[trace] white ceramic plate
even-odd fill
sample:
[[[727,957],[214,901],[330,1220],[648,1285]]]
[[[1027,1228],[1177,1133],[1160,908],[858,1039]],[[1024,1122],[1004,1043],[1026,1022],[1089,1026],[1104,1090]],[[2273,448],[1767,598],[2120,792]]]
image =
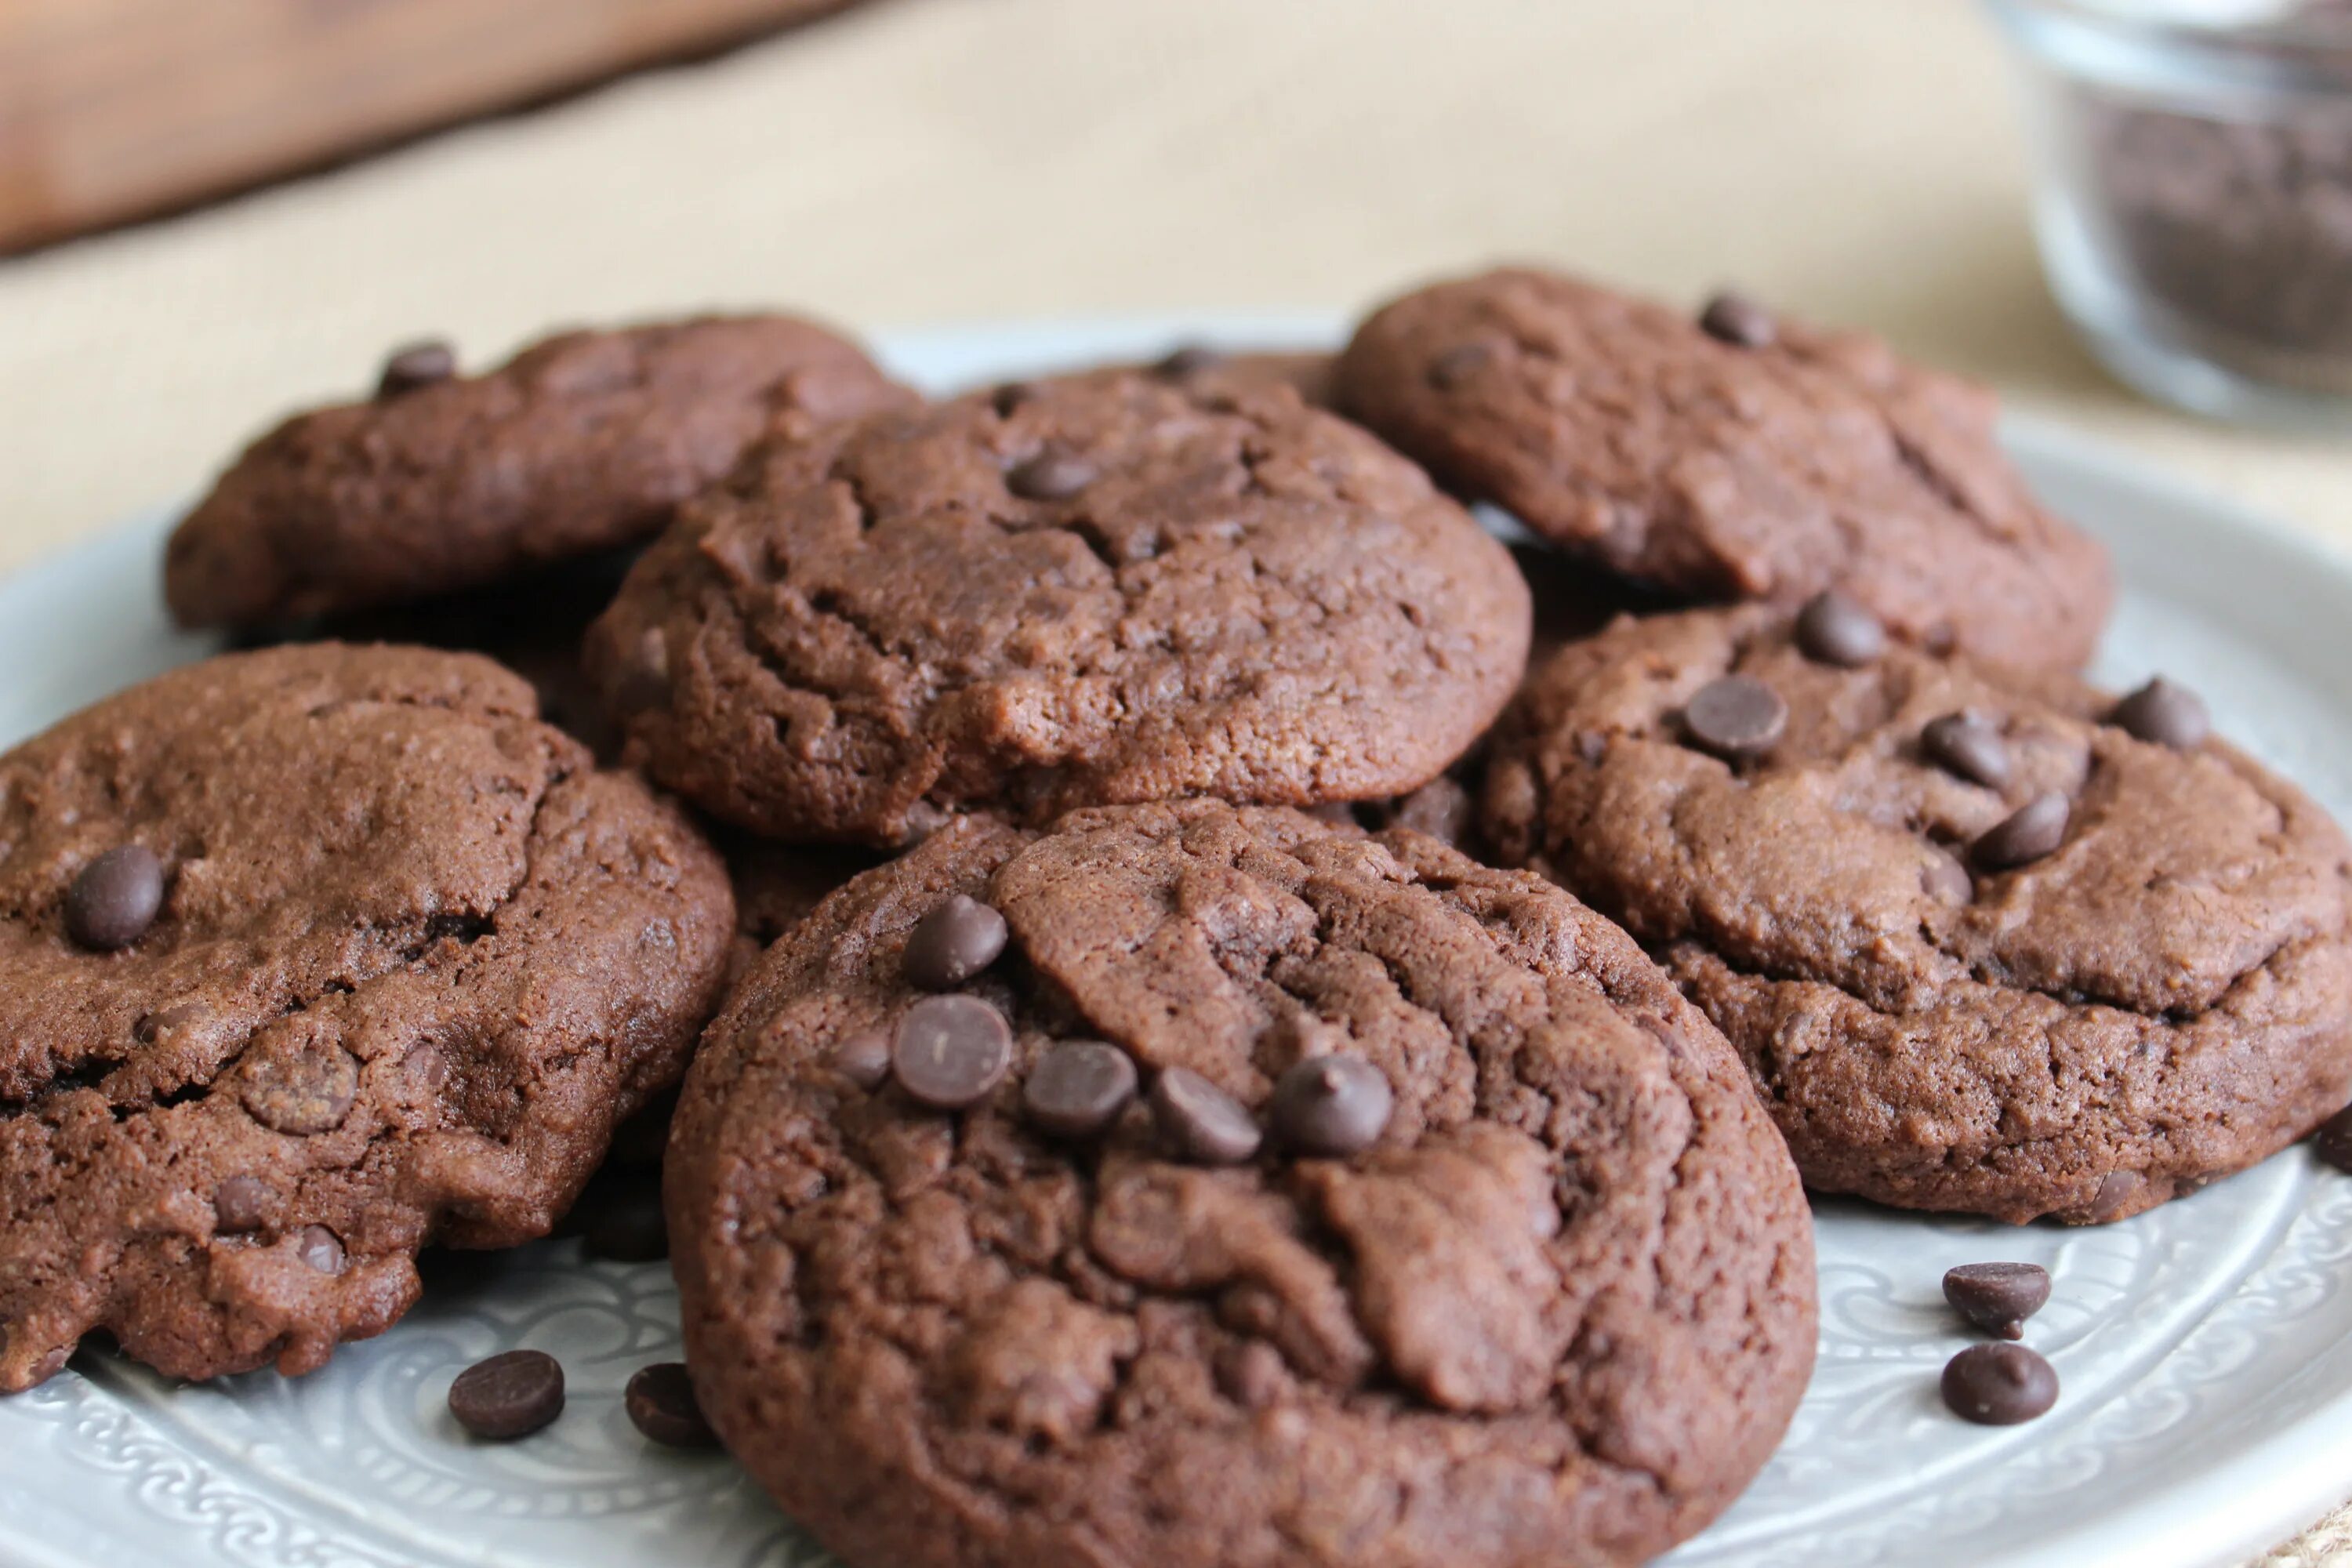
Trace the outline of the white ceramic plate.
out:
[[[2081,1231],[1914,1218],[1839,1203],[1820,1209],[1822,1339],[1819,1370],[1786,1446],[1738,1506],[1671,1560],[1680,1567],[2185,1568],[2233,1562],[2297,1531],[2352,1490],[2352,1184],[2299,1151],[2123,1225]],[[677,1355],[674,1294],[662,1267],[586,1264],[567,1242],[541,1244],[478,1264],[378,1341],[345,1347],[324,1373],[290,1383],[268,1373],[186,1388],[98,1355],[0,1408],[0,1563],[65,1568],[218,1563],[261,1568],[623,1567],[801,1568],[825,1562],[720,1458],[652,1450],[627,1426],[618,1395],[633,1369]],[[2186,491],[2043,426],[2014,429],[2016,455],[2053,502],[2111,542],[2126,590],[2098,673],[2120,685],[2159,668],[2201,689],[2226,731],[2352,819],[2352,563],[2273,525]],[[0,585],[0,742],[9,742],[105,692],[211,648],[168,630],[154,588],[160,523],[150,520]],[[1941,1363],[1966,1342],[1939,1303],[1944,1268],[1991,1257],[2042,1261],[2057,1283],[2028,1341],[2056,1363],[2064,1394],[2051,1415],[2021,1428],[1975,1428],[1945,1414],[1935,1392]],[[1176,341],[1328,342],[1334,324],[1293,319],[994,328],[890,339],[887,356],[908,376],[943,386],[1095,358],[1153,354]],[[456,1433],[443,1402],[453,1374],[481,1355],[523,1344],[553,1352],[567,1367],[571,1404],[554,1427],[518,1445],[475,1445]]]

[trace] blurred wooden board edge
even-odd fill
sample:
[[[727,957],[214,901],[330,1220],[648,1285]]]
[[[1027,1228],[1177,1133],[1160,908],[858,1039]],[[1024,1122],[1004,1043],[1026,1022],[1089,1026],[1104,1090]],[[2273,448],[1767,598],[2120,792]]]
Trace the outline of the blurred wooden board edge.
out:
[[[776,29],[845,8],[857,0],[0,0],[0,254],[20,251],[93,230],[172,212],[281,177],[313,171],[467,119],[540,104],[628,70],[710,55]]]

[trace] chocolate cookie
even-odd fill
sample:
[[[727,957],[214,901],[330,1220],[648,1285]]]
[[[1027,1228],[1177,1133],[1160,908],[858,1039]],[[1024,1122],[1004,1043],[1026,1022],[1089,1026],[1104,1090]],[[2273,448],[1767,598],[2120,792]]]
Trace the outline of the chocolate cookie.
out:
[[[1533,270],[1505,270],[1432,286],[1390,304],[1361,325],[1337,372],[1342,408],[1470,495],[1499,502],[1539,532],[1632,577],[1693,599],[1766,601],[1790,608],[1824,588],[1841,589],[1911,642],[2020,666],[2077,668],[2090,655],[2112,604],[2112,574],[2103,548],[2039,506],[1997,446],[1992,398],[1978,386],[1906,364],[1874,338],[1822,332],[1736,300],[1717,301],[1700,321],[1569,278]]]
[[[733,922],[723,868],[681,816],[628,775],[595,773],[579,743],[534,718],[530,688],[486,659],[414,649],[320,644],[226,656],[173,672],[85,710],[0,759],[0,1390],[21,1390],[57,1372],[83,1333],[110,1329],[128,1353],[175,1377],[200,1378],[275,1363],[289,1373],[319,1367],[338,1341],[380,1333],[412,1303],[420,1246],[505,1247],[545,1233],[594,1166],[616,1121],[677,1074],[711,1000]]]
[[[1773,613],[1751,607],[1632,620],[1563,651],[1532,679],[1492,744],[1484,819],[1502,853],[1544,868],[1641,937],[1743,1055],[1811,1185],[1910,1207],[2091,1222],[2121,1219],[2259,1160],[2305,1134],[2352,1096],[2352,847],[2312,800],[2203,731],[2201,706],[2168,683],[2119,704],[2069,677],[1998,675],[1896,647],[1851,666]]]
[[[414,353],[395,355],[373,400],[294,416],[250,447],[173,534],[165,559],[165,598],[184,626],[253,626],[404,602],[497,582],[530,568],[641,541],[657,531],[677,502],[726,474],[755,440],[775,430],[796,431],[906,399],[854,344],[811,322],[786,317],[741,317],[567,333],[541,342],[487,375],[461,379],[446,355],[404,373]]]
[[[588,665],[628,732],[627,756],[722,819],[775,837],[900,843],[956,808],[991,807],[1034,823],[1068,806],[1207,795],[1299,805],[1406,793],[1438,773],[1484,730],[1523,671],[1529,622],[1528,594],[1506,551],[1411,465],[1344,421],[1306,408],[1290,392],[1195,393],[1165,377],[1108,373],[1022,384],[920,409],[887,411],[766,450],[681,510],[590,635]]]
[[[1039,1563],[1444,1565],[1638,1563],[1706,1524],[1766,1459],[1806,1382],[1815,1331],[1810,1224],[1794,1172],[1723,1041],[1621,931],[1538,877],[1487,869],[1410,830],[1372,837],[1294,813],[1196,801],[1073,813],[1042,836],[978,820],[950,828],[837,894],[772,952],[709,1033],[684,1094],[666,1179],[689,1364],[710,1423],[786,1510],[846,1559],[923,1568],[1009,1568]]]

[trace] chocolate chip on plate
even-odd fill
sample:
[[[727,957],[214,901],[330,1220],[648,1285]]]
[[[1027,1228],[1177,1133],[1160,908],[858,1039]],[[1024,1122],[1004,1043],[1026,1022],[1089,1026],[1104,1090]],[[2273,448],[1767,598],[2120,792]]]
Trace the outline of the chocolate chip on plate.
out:
[[[703,1415],[686,1365],[680,1362],[651,1363],[633,1374],[625,1388],[625,1407],[629,1419],[646,1437],[662,1446],[681,1448],[705,1448],[717,1446],[718,1437]]]
[[[2011,1342],[2021,1338],[2023,1322],[2046,1303],[2052,1288],[2048,1272],[2039,1265],[2013,1262],[1991,1262],[1955,1267],[1943,1278],[1943,1292],[1948,1303],[1974,1326]]]
[[[447,1398],[449,1411],[460,1426],[474,1436],[491,1440],[512,1440],[541,1429],[554,1420],[564,1405],[564,1378],[561,1364],[551,1355],[536,1350],[513,1350],[491,1356],[462,1371],[452,1384]]]
[[[889,1075],[891,1064],[891,1042],[889,1037],[878,1029],[864,1029],[848,1036],[835,1047],[832,1059],[834,1067],[858,1088],[870,1091],[877,1088]]]
[[[1683,724],[1691,740],[1702,748],[1727,760],[1753,759],[1769,752],[1783,734],[1788,716],[1787,703],[1769,687],[1751,677],[1733,673],[1710,681],[1693,695],[1684,709]]]
[[[922,998],[909,1008],[898,1023],[892,1051],[892,1075],[908,1096],[929,1108],[944,1110],[962,1110],[984,1099],[1004,1077],[1011,1064],[1012,1032],[1003,1014],[984,1001],[960,994]]]
[[[1805,602],[1794,625],[1798,647],[1811,660],[1845,668],[1856,668],[1872,663],[1885,654],[1887,639],[1884,626],[1874,613],[1836,590],[1825,590]]]
[[[961,984],[986,969],[1005,949],[1008,927],[1001,912],[964,894],[957,893],[934,907],[917,921],[908,938],[902,961],[907,979],[928,990],[947,990]]]
[[[2060,1392],[2055,1371],[2042,1356],[2021,1345],[2003,1342],[1972,1346],[1953,1357],[1942,1373],[1941,1392],[1948,1407],[1967,1420],[1986,1425],[2011,1425],[2030,1420],[2049,1411]]]
[[[2066,795],[2050,791],[2035,797],[1979,837],[1971,847],[1971,858],[1980,869],[1995,871],[2017,868],[2047,857],[2062,845],[2072,813]]]
[[[65,902],[65,921],[68,934],[80,945],[102,952],[126,947],[145,933],[160,911],[163,889],[163,871],[160,858],[143,846],[131,844],[107,850],[87,864],[69,885]]]
[[[662,1261],[669,1253],[665,1214],[657,1192],[647,1191],[631,1194],[600,1205],[583,1231],[583,1256],[593,1259],[629,1263]]]
[[[378,385],[379,397],[394,397],[452,378],[457,367],[455,353],[449,343],[437,340],[426,340],[406,344],[391,353],[383,365]]]
[[[1066,453],[1045,452],[1024,462],[1009,471],[1005,482],[1010,492],[1020,499],[1044,502],[1069,500],[1086,489],[1097,477],[1096,468],[1082,458]]]
[[[2347,1107],[2322,1123],[2314,1134],[2313,1140],[2315,1151],[2324,1161],[2339,1170],[2352,1173],[2352,1107]]]
[[[2012,765],[2009,749],[1994,725],[1969,712],[1953,712],[1929,721],[1921,731],[1921,752],[1934,764],[1961,779],[1995,789],[2004,785],[2011,776]]]
[[[2109,721],[2139,740],[2178,750],[2193,749],[2210,734],[2210,716],[2203,701],[2191,690],[2158,676],[2120,700],[2110,713]]]
[[[1120,1048],[1098,1040],[1061,1041],[1048,1049],[1031,1070],[1022,1087],[1022,1110],[1030,1122],[1051,1135],[1073,1139],[1093,1138],[1109,1126],[1135,1096],[1139,1077],[1131,1057]]]
[[[1752,349],[1769,347],[1777,339],[1777,320],[1764,306],[1737,292],[1728,290],[1718,293],[1707,301],[1698,316],[1698,324],[1708,335],[1731,345]]]
[[[1349,1053],[1304,1058],[1284,1072],[1276,1083],[1270,1104],[1270,1120],[1284,1143],[1307,1154],[1336,1157],[1360,1152],[1374,1143],[1387,1125],[1392,1108],[1392,1093],[1387,1076],[1365,1058]]]
[[[1231,1164],[1249,1161],[1260,1148],[1262,1134],[1245,1106],[1202,1075],[1181,1067],[1161,1070],[1151,1088],[1148,1100],[1155,1124],[1163,1138],[1183,1157],[1204,1164]]]

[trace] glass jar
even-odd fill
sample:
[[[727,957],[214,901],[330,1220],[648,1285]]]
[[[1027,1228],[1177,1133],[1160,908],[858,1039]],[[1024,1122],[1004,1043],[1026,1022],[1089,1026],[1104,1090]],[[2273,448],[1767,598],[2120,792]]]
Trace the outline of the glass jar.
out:
[[[2118,375],[2151,396],[2196,412],[2258,424],[2352,430],[2352,0],[1987,0],[2016,47],[2029,112],[2035,168],[2035,227],[2046,270],[2060,302],[2095,353]]]

